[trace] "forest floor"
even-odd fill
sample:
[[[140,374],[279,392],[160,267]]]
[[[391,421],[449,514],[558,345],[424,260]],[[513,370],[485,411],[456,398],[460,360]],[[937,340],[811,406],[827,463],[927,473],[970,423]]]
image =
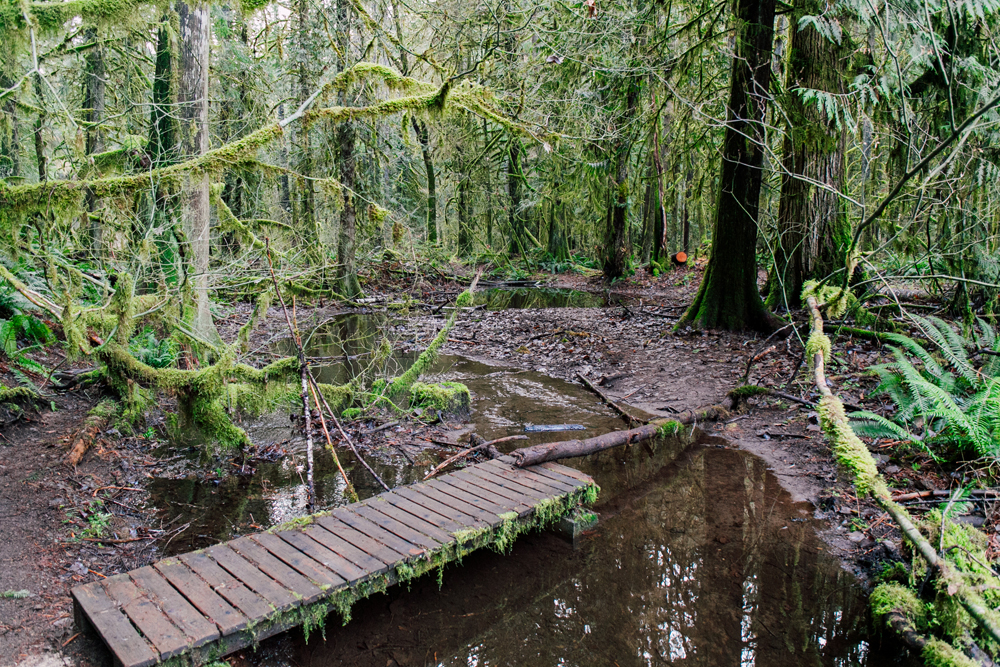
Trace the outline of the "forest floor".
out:
[[[95,652],[91,640],[75,633],[69,589],[77,584],[141,566],[151,560],[186,526],[145,508],[145,481],[169,465],[169,458],[155,457],[156,433],[126,438],[113,429],[107,430],[75,471],[64,463],[68,443],[100,396],[92,389],[51,395],[51,404],[0,427],[0,591],[29,591],[24,599],[0,597],[0,665],[89,665]],[[765,342],[760,336],[672,329],[697,289],[700,269],[679,269],[655,279],[643,273],[613,287],[604,308],[546,308],[498,311],[474,310],[460,318],[444,351],[575,381],[578,374],[586,376],[607,395],[636,412],[662,416],[719,402],[744,379],[808,399],[814,396],[809,375],[801,363],[802,344],[793,337]],[[763,458],[795,500],[813,503],[817,517],[830,521],[823,538],[848,569],[864,579],[877,561],[899,557],[899,539],[889,529],[890,522],[872,505],[856,498],[835,467],[811,407],[768,397],[753,399],[748,410],[699,427]],[[878,401],[867,396],[876,383],[864,372],[886,354],[874,342],[836,336],[830,380],[844,401],[879,409]],[[893,448],[876,450],[880,468],[894,487],[903,491],[949,487],[943,473],[914,453],[893,460]],[[380,297],[368,310],[405,293],[424,303],[442,303],[460,292],[460,284],[381,274],[366,287]],[[405,324],[417,349],[437,332],[445,315],[415,308]],[[251,340],[256,348],[288,334],[280,310],[274,308]],[[545,278],[550,286],[604,293],[602,279],[565,274]],[[250,312],[250,306],[237,305],[220,319],[220,331],[227,341]],[[298,307],[300,329],[345,310],[336,306],[306,309]],[[412,427],[410,443],[455,437],[444,427]],[[375,456],[385,449],[386,432],[360,441],[363,450]],[[99,502],[98,493],[111,489],[111,499]],[[114,533],[116,541],[91,537]],[[991,516],[975,518],[977,523],[994,521]]]

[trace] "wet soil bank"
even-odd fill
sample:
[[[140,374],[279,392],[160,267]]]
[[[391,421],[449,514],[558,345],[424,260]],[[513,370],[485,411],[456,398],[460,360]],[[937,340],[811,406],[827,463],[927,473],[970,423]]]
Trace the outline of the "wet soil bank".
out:
[[[798,664],[819,655],[822,664],[887,664],[864,623],[862,580],[874,562],[899,551],[884,525],[849,531],[873,513],[840,479],[809,408],[761,398],[749,412],[701,427],[728,440],[667,456],[641,451],[609,454],[601,461],[626,475],[607,478],[599,528],[576,551],[548,533],[527,537],[510,556],[478,554],[446,572],[440,593],[433,579],[359,604],[349,627],[329,622],[326,645],[292,632],[241,658],[251,664],[551,664],[561,655],[570,664],[732,664],[735,644],[772,664]],[[0,600],[0,665],[14,665],[43,653],[50,664],[99,664],[104,650],[72,627],[69,587],[305,514],[300,437],[285,412],[244,423],[261,450],[239,462],[221,457],[206,463],[197,448],[165,447],[157,415],[147,436],[125,438],[111,429],[75,472],[62,464],[66,444],[99,396],[79,390],[55,398],[56,412],[43,411],[1,431],[0,446],[0,590],[28,590],[30,598]],[[562,278],[562,290],[541,301],[532,293],[493,294],[461,318],[430,378],[466,381],[474,395],[472,422],[425,425],[411,421],[371,434],[380,423],[370,420],[347,425],[362,444],[362,453],[391,486],[414,481],[457,448],[473,429],[488,438],[524,432],[524,426],[579,422],[593,435],[625,425],[575,379],[582,373],[614,399],[657,417],[716,402],[741,381],[753,356],[748,380],[808,396],[808,381],[798,364],[801,347],[783,340],[770,349],[754,336],[671,330],[697,283],[697,275],[679,272],[645,284],[633,281],[611,295],[581,277]],[[336,330],[324,381],[342,381],[351,368],[332,358],[352,353],[347,341],[364,339],[362,322],[378,316],[377,331],[391,336],[402,368],[437,334],[457,285],[386,286],[384,291],[362,308],[323,307],[297,311],[303,331],[324,322]],[[879,357],[865,342],[837,340],[840,390],[848,401],[860,401],[869,388],[851,378]],[[260,362],[279,352],[285,323],[276,309],[252,339]],[[316,482],[322,505],[343,502],[343,484],[330,460],[319,456]],[[362,498],[381,490],[347,453],[341,460]],[[220,330],[227,340],[245,320],[251,308],[239,304],[222,318]],[[431,305],[401,314],[382,306],[406,294]],[[573,432],[532,434],[533,442],[577,437]],[[92,538],[95,523],[106,523],[101,541]],[[644,460],[647,468],[630,478],[628,472]],[[362,318],[345,326],[344,311]]]

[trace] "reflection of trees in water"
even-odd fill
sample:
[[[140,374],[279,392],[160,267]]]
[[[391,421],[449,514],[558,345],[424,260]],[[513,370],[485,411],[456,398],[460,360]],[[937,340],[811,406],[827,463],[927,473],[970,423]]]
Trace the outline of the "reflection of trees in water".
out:
[[[795,511],[777,499],[786,496],[761,460],[734,451],[700,450],[676,469],[674,474],[604,524],[601,537],[590,543],[585,566],[578,574],[538,593],[535,603],[522,609],[510,609],[506,620],[475,639],[478,664],[679,665],[842,665],[863,663],[864,610],[848,579],[833,562],[819,561],[817,539],[808,523],[787,521]],[[464,664],[470,654],[464,652],[446,665]]]

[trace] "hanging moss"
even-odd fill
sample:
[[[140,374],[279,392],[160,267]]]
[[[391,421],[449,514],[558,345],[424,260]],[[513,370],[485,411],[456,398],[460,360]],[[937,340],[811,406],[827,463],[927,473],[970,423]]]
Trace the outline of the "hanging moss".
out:
[[[891,612],[898,612],[904,615],[914,626],[917,631],[922,631],[926,628],[927,622],[925,605],[918,598],[912,589],[897,583],[882,583],[871,592],[869,603],[873,615],[877,618],[882,618]]]

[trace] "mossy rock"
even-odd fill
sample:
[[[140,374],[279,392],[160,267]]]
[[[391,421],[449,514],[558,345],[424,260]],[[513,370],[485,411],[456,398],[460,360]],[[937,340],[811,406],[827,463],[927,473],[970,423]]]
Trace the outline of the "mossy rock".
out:
[[[459,417],[467,417],[471,411],[471,397],[468,388],[463,384],[455,382],[427,383],[416,382],[411,387],[410,398],[410,406],[414,408],[421,408]]]

